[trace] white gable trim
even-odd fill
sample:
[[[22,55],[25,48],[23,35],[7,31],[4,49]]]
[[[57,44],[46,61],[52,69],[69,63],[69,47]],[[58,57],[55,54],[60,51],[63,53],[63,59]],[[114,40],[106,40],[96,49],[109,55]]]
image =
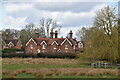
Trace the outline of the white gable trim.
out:
[[[55,42],[58,46],[58,43],[55,41],[51,44],[52,46]]]
[[[10,43],[14,46],[15,45],[11,42],[10,41],[8,45],[9,47]]]
[[[42,41],[40,45],[42,45],[44,42],[46,45],[48,44],[44,41]]]
[[[81,41],[77,44],[82,44],[83,46],[83,43]]]
[[[84,43],[80,42],[78,44],[78,48],[80,44],[81,45],[82,45],[81,49],[82,47],[83,49],[83,44]]]
[[[61,44],[61,45],[66,41],[68,41],[70,44],[71,45],[73,44],[66,38]]]
[[[33,39],[32,37],[26,44],[26,47],[28,45],[30,41],[33,41],[37,46],[37,44]]]

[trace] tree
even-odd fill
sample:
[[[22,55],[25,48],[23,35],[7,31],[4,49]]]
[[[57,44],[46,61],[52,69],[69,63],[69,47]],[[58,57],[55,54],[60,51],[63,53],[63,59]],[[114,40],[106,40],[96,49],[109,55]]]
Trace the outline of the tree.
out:
[[[115,8],[108,6],[106,7],[103,9],[102,9],[96,13],[96,16],[94,20],[94,25],[92,26],[103,28],[105,33],[106,33],[109,38],[111,38],[112,32],[113,31],[112,28],[113,27],[117,24],[117,15],[115,13]]]
[[[108,51],[106,53],[108,56],[109,54],[108,58],[112,57],[111,58],[112,60],[116,62],[118,54],[117,53],[119,52],[115,51],[115,48],[118,48],[115,46],[118,46],[114,44],[116,44],[117,41],[118,43],[118,39],[116,35],[118,35],[117,31],[118,33],[117,28],[118,30],[117,23],[117,15],[115,13],[115,8],[108,6],[106,7],[105,8],[100,10],[101,11],[98,11],[95,18],[94,25],[96,27],[102,28],[103,29],[105,34],[106,34],[106,37],[108,41],[107,40],[108,45],[107,43]],[[113,55],[113,60],[112,58]]]
[[[93,26],[95,27],[88,28],[85,32],[85,37],[84,35],[86,45],[85,46],[85,55],[87,55],[87,58],[93,60],[91,61],[102,60],[106,60],[108,61],[117,62],[118,56],[118,30],[117,32],[118,28],[117,19],[115,12],[115,8],[107,6],[107,7],[104,8],[100,10],[96,13],[96,15],[94,19],[94,23]]]
[[[20,31],[19,30],[11,29],[4,29],[6,30],[2,30],[2,39],[18,39],[20,36],[19,32],[20,34]]]
[[[40,21],[40,28],[43,32],[43,34],[45,34],[48,39],[50,36],[51,35],[49,35],[51,30],[55,30],[55,29],[59,31],[60,31],[61,27],[59,26],[58,25],[56,21],[50,18],[44,19],[46,18],[42,18]]]
[[[86,39],[84,39],[86,28],[84,27],[81,28],[83,29],[79,29],[76,34],[77,38],[80,40],[84,41]]]

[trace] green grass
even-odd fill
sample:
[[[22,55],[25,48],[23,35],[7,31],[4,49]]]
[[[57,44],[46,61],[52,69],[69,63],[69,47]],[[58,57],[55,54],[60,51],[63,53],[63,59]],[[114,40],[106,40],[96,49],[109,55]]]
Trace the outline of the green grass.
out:
[[[63,65],[51,64],[53,65],[47,64],[33,64],[35,65],[31,64],[27,64],[15,65],[4,65],[6,64],[2,65],[2,69],[5,70],[3,69],[7,70],[6,69],[14,70],[18,69],[31,68],[75,68],[86,67],[86,68],[91,66],[85,65]]]
[[[35,78],[37,77],[31,74],[20,73],[16,76],[14,77],[17,78]],[[3,78],[9,78],[9,75],[2,75]]]
[[[77,64],[75,65],[65,65],[51,64],[24,64],[16,65],[12,64],[14,65],[10,65],[6,64],[8,65],[4,64],[2,66],[3,71],[5,69],[6,70],[7,69],[14,70],[28,68],[92,68],[90,67],[92,66],[83,64],[79,65]],[[119,67],[113,67],[111,68],[104,68],[107,69],[114,69]]]
[[[8,75],[2,75],[2,78],[8,78]]]
[[[21,73],[17,75],[16,78],[35,78],[37,77],[31,74],[30,74]]]

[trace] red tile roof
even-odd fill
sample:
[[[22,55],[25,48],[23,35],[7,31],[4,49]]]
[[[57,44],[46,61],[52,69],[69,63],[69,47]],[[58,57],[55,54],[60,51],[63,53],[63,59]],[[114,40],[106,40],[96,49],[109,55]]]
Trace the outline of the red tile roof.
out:
[[[59,45],[67,38],[33,38],[34,40],[38,45],[41,44],[42,41],[44,41],[49,45],[51,45],[55,40],[58,44]],[[74,45],[76,41],[73,39],[68,38],[69,41]]]
[[[2,40],[7,44],[9,44],[11,42],[16,46],[19,40],[17,39],[4,39],[6,40]]]

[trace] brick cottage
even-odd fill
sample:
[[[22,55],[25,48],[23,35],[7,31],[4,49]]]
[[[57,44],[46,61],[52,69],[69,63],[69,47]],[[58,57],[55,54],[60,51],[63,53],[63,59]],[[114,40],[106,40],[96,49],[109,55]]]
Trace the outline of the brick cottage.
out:
[[[21,41],[17,39],[6,39],[2,40],[2,47],[3,49],[8,48],[12,48],[21,49],[22,45]]]
[[[77,41],[77,40],[72,38],[73,33],[72,32],[71,30],[69,34],[70,37],[68,38],[58,38],[58,33],[56,30],[55,33],[52,31],[50,33],[50,38],[31,38],[26,44],[26,45],[25,49],[26,53],[34,53],[35,54],[43,52],[43,53],[46,52],[72,52],[70,53],[80,52],[84,49],[83,48],[84,45],[82,41]]]

